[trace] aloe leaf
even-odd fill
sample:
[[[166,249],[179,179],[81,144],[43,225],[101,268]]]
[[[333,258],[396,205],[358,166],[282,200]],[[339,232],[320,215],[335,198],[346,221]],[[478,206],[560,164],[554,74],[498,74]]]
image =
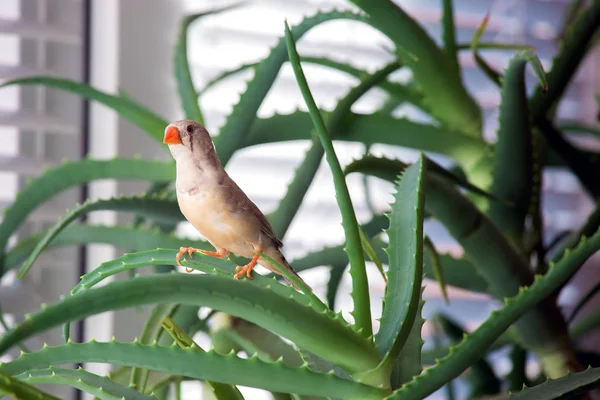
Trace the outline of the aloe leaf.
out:
[[[528,215],[532,194],[533,168],[534,164],[533,153],[533,133],[530,126],[524,71],[527,62],[533,63],[541,81],[545,80],[539,59],[531,53],[519,53],[511,60],[502,83],[498,137],[494,152],[494,163],[493,182],[491,190],[496,196],[510,202],[511,206],[497,202],[492,202],[489,207],[488,216],[512,242],[517,248],[522,249],[525,229],[525,220]]]
[[[334,265],[330,268],[329,280],[327,282],[327,286],[326,295],[328,307],[332,310],[335,310],[335,304],[337,296],[338,291],[340,287],[341,282],[344,276],[347,263],[342,264]],[[342,248],[340,249],[343,255],[345,255]]]
[[[0,369],[8,374],[18,374],[50,364],[63,364],[75,362],[108,362],[151,369],[189,377],[259,388],[272,391],[335,397],[339,396],[350,399],[380,399],[385,396],[386,391],[330,375],[314,373],[306,367],[296,368],[287,367],[280,363],[265,363],[256,358],[242,359],[234,355],[221,356],[213,352],[199,352],[193,349],[184,349],[176,347],[162,347],[112,341],[108,343],[91,342],[87,343],[71,343],[54,347],[48,347],[21,357],[17,360],[1,365]]]
[[[288,50],[289,59],[295,74],[298,84],[309,110],[313,123],[325,152],[326,158],[333,175],[337,201],[342,215],[342,222],[347,242],[346,249],[350,262],[350,272],[353,286],[352,293],[354,308],[352,313],[357,327],[364,337],[372,336],[372,326],[368,285],[365,263],[361,245],[358,225],[352,203],[341,167],[322,117],[311,93],[302,69],[292,33],[286,23],[285,33]]]
[[[492,395],[500,393],[501,387],[501,383],[488,362],[482,357],[471,366],[467,378],[470,383],[470,389],[468,398],[476,398],[488,395]],[[466,334],[465,330],[456,322],[444,315],[437,315],[435,318],[442,328],[446,335],[453,344],[459,344]]]
[[[181,105],[184,111],[186,119],[194,120],[204,125],[204,118],[199,106],[196,92],[190,70],[187,54],[187,35],[190,24],[202,17],[230,10],[241,5],[239,4],[229,5],[229,6],[204,12],[186,16],[183,19],[180,24],[174,51],[174,68],[176,81]]]
[[[141,196],[114,198],[92,202],[87,201],[70,211],[51,228],[47,231],[45,235],[38,243],[16,276],[22,280],[35,261],[53,239],[69,224],[87,213],[100,210],[125,211],[131,212],[154,219],[162,220],[166,220],[170,222],[179,222],[184,220],[176,200],[172,200],[154,196],[151,197]]]
[[[566,5],[566,9],[563,14],[563,18],[559,34],[558,33],[557,37],[561,42],[566,37],[567,33],[572,27],[573,24],[580,15],[582,11],[586,4],[586,1],[582,0],[575,0],[570,2]]]
[[[516,295],[520,287],[530,285],[533,280],[533,276],[526,261],[506,239],[494,224],[471,202],[446,182],[432,174],[427,174],[427,194],[426,209],[448,229],[450,234],[461,244],[467,256],[473,263],[490,287],[491,293],[498,297],[510,297]],[[528,314],[518,322],[516,328],[524,345],[538,355],[546,373],[552,376],[560,376],[566,366],[575,363],[573,353],[566,339],[566,328],[559,311],[551,300],[546,300],[535,310]],[[394,174],[402,170],[402,166],[395,170],[387,168],[376,169],[373,162],[367,172],[377,173],[379,177],[393,181]],[[390,166],[388,162],[381,164]]]
[[[58,398],[31,385],[0,372],[0,395],[8,394],[9,396],[19,400],[59,400]]]
[[[546,119],[542,118],[537,121],[537,126],[544,135],[547,142],[556,152],[565,165],[570,168],[577,177],[586,191],[593,197],[596,198],[600,196],[600,189],[597,184],[597,178],[595,172],[599,165],[597,154],[588,152],[584,152],[576,148],[569,142],[565,139],[563,134],[556,127],[554,123]]]
[[[225,165],[236,150],[242,146],[255,121],[257,112],[263,100],[272,86],[283,64],[288,58],[285,39],[281,38],[266,58],[259,63],[254,69],[254,76],[229,115],[224,126],[220,129],[220,133],[215,139],[215,145],[221,161]],[[331,11],[329,12],[318,12],[314,16],[306,18],[298,25],[293,28],[292,34],[296,40],[300,39],[307,31],[324,22],[339,19],[353,20],[368,23],[369,21],[365,16],[349,12]],[[303,131],[304,135],[311,130]]]
[[[196,344],[192,338],[180,327],[168,317],[166,317],[162,320],[161,325],[171,336],[180,347],[186,349],[191,349],[202,352],[205,352],[200,346]],[[235,386],[211,381],[205,381],[210,387],[217,400],[243,400],[243,396]]]
[[[453,347],[447,356],[440,360],[433,366],[391,395],[387,399],[420,400],[439,389],[446,383],[455,378],[484,355],[489,346],[505,332],[509,327],[530,310],[549,296],[561,285],[577,272],[584,262],[600,248],[600,232],[588,239],[583,238],[577,247],[565,253],[557,264],[551,263],[549,270],[545,276],[538,275],[530,287],[522,287],[515,296],[505,299],[503,307],[495,311],[473,332],[465,337],[457,346]]]
[[[570,328],[569,331],[572,340],[577,341],[584,337],[584,336],[597,329],[600,325],[600,313],[597,308],[588,313],[576,320]]]
[[[29,370],[15,377],[15,378],[27,383],[34,384],[67,385],[93,395],[102,400],[120,400],[124,398],[134,400],[156,400],[155,396],[142,394],[132,388],[121,385],[108,378],[96,375],[81,369],[67,369],[50,366],[49,368]]]
[[[380,30],[393,41],[396,46],[396,50],[403,60],[411,69],[415,79],[423,90],[426,102],[433,117],[439,120],[449,127],[472,137],[481,137],[482,122],[480,109],[474,100],[467,92],[456,69],[452,67],[451,61],[442,50],[438,48],[433,40],[419,24],[405,13],[398,5],[389,0],[352,0],[352,2],[369,14],[372,25]]]
[[[172,304],[160,304],[152,308],[150,315],[144,326],[142,333],[139,339],[140,344],[149,345],[157,341],[161,332],[161,321],[166,317],[168,317],[177,306]],[[149,369],[144,369],[132,368],[130,382],[130,387],[138,390],[144,394],[149,375]],[[68,332],[68,325],[65,325],[65,340],[69,341]]]
[[[454,21],[453,0],[442,0],[443,6],[443,14],[442,19],[443,33],[442,38],[443,38],[445,54],[448,59],[450,64],[454,70],[454,74],[460,77],[460,66],[458,58],[458,50],[456,40],[455,26]]]
[[[478,155],[486,151],[487,146],[482,140],[466,136],[440,126],[417,123],[404,118],[397,118],[385,113],[377,112],[369,115],[348,113],[347,118],[351,123],[343,123],[338,134],[334,134],[333,139],[342,141],[359,142],[364,145],[379,144],[389,144],[423,150],[445,155],[453,158],[469,167],[475,159],[474,154]],[[309,114],[305,112],[297,111],[291,114],[283,115],[277,115],[267,118],[258,118],[253,125],[251,131],[242,145],[246,147],[261,144],[295,140],[310,140],[309,132],[314,129]],[[330,113],[322,112],[326,120]]]
[[[313,180],[321,164],[321,161],[324,153],[324,149],[318,138],[313,138],[311,147],[307,152],[301,164],[297,169],[295,175],[278,207],[270,216],[270,221],[274,230],[280,237],[284,236],[299,208],[308,190],[310,184]],[[346,96],[340,100],[334,110],[329,116],[327,123],[327,129],[330,135],[334,135],[338,131],[343,119],[350,110],[353,104],[377,83],[383,81],[390,74],[399,68],[400,64],[396,62],[392,62],[373,74],[367,75],[357,86],[350,90]]]
[[[545,119],[548,113],[561,98],[568,85],[587,53],[589,43],[600,24],[600,0],[594,0],[588,8],[581,15],[575,24],[568,33],[565,39],[561,49],[552,62],[552,67],[547,74],[548,88],[547,92],[544,91],[542,86],[538,85],[531,99],[530,106],[531,117],[534,124],[537,124],[539,120]],[[561,154],[560,148],[552,146],[557,153]]]
[[[425,236],[424,241],[424,248],[428,256],[430,266],[431,265],[433,274],[440,287],[441,292],[444,299],[447,304],[449,300],[446,287],[446,282],[444,276],[444,269],[441,262],[440,256],[437,251],[433,243],[428,236]]]
[[[10,330],[10,328],[4,316],[4,313],[0,304],[0,327],[1,325],[5,332],[6,331]],[[24,352],[30,352],[31,350],[23,343],[19,342],[18,344],[17,342],[18,347]]]
[[[388,281],[383,299],[382,313],[379,332],[375,335],[375,343],[379,352],[384,358],[380,367],[390,371],[409,334],[416,317],[420,298],[423,273],[423,228],[425,196],[424,187],[424,176],[426,165],[425,159],[421,156],[418,162],[407,168],[399,179],[397,190],[390,214],[390,226],[386,232],[389,238],[389,245],[387,249],[389,267],[388,272]]]
[[[534,47],[530,45],[517,43],[488,42],[482,42],[478,41],[477,47],[478,49],[495,50],[513,50],[517,51],[522,50],[528,50],[533,51]],[[472,43],[458,43],[457,46],[458,50],[468,50],[472,51]]]
[[[469,259],[463,258],[455,258],[448,254],[440,254],[440,260],[446,284],[467,290],[482,293],[489,293],[490,291],[488,284]],[[300,271],[324,265],[329,265],[337,268],[344,269],[348,264],[348,260],[347,255],[344,251],[344,245],[329,247],[310,253],[305,256],[292,261],[295,270]],[[427,278],[435,280],[436,278],[431,261],[428,257],[424,257],[424,271]],[[376,242],[375,247],[378,255],[384,264],[387,263],[387,256],[384,251],[380,249],[379,245],[384,243]]]
[[[155,195],[158,196],[163,195],[168,196],[169,187],[172,182],[170,181],[157,181],[152,183],[151,183],[147,190],[143,193],[147,196]],[[136,216],[134,220],[133,225],[135,227],[142,225],[146,220],[146,218],[140,216]]]
[[[422,288],[419,297],[419,303],[414,323],[411,328],[404,346],[396,358],[392,372],[391,379],[391,385],[393,389],[397,389],[405,383],[421,373],[423,369],[422,353],[422,349],[424,342],[421,336],[422,328],[425,321],[422,317],[422,310],[424,303],[422,296],[424,288]]]
[[[90,100],[96,101],[116,111],[119,115],[144,131],[151,137],[160,143],[162,143],[164,129],[168,125],[168,121],[159,116],[143,105],[133,100],[127,96],[115,95],[100,91],[86,84],[74,81],[68,79],[45,76],[29,76],[31,77],[20,78],[4,82],[0,87],[1,88],[14,85],[39,85],[67,91]]]
[[[166,247],[164,248],[193,247],[208,250],[212,250],[209,244],[204,241],[176,237],[172,234],[165,234],[155,229],[151,230],[141,227],[106,226],[98,225],[74,224],[68,226],[57,235],[55,239],[48,244],[48,248],[52,249],[64,246],[94,243],[110,244],[140,252],[149,248]],[[18,266],[20,262],[26,259],[46,232],[41,232],[30,236],[17,243],[7,254],[5,264],[7,271]]]
[[[513,392],[520,391],[528,381],[526,374],[527,351],[523,348],[517,344],[513,345],[509,355],[511,362],[512,367],[510,372],[507,377],[509,385],[509,392]]]
[[[201,305],[243,318],[290,339],[296,344],[352,371],[356,368],[366,368],[376,365],[379,359],[373,346],[336,318],[328,314],[319,313],[295,300],[280,295],[269,289],[260,287],[254,284],[226,277],[204,274],[159,274],[138,277],[131,280],[114,282],[69,296],[31,316],[23,323],[18,325],[0,340],[0,352],[5,350],[15,343],[36,333],[44,331],[52,327],[106,311],[147,304],[174,304]]]
[[[78,285],[72,289],[71,294],[75,295],[93,287],[106,278],[129,269],[149,265],[175,265],[174,258],[178,251],[174,249],[155,249],[157,250],[144,251],[130,254],[126,254],[118,258],[105,262],[93,271],[82,276]],[[222,277],[232,277],[235,271],[235,265],[225,260],[219,259],[209,256],[201,254],[196,254],[196,258],[188,261],[184,259],[181,261],[184,266],[195,269],[208,274],[218,275]],[[310,298],[297,292],[288,286],[280,284],[273,279],[265,277],[256,273],[250,283],[297,302],[306,306],[311,304]]]
[[[394,99],[400,102],[406,101],[420,108],[424,108],[422,94],[419,90],[411,85],[406,85],[395,82],[387,81],[378,82],[376,86],[392,95]],[[301,62],[319,65],[331,68],[345,73],[358,79],[363,79],[371,74],[370,73],[355,67],[349,64],[336,61],[323,57],[314,57],[306,56],[300,58]],[[206,83],[204,87],[199,91],[198,96],[201,96],[221,81],[246,70],[257,67],[259,63],[253,63],[251,64],[245,64],[232,70],[222,72]]]
[[[600,283],[596,283],[576,304],[572,311],[568,321],[573,321],[581,309],[594,297],[600,292]]]
[[[407,168],[408,164],[396,159],[392,159],[370,155],[366,155],[359,159],[353,161],[345,167],[344,173],[347,175],[354,172],[362,172],[377,176],[383,179],[393,180],[396,173]],[[452,172],[447,170],[428,158],[426,174],[430,174],[438,176],[483,197],[506,204],[507,202],[494,195],[483,190],[463,178],[458,176]]]
[[[373,245],[368,237],[359,225],[359,232],[361,240],[362,247],[364,252],[369,258],[376,266],[382,277],[385,283],[387,283],[387,277],[385,272],[381,261]]]
[[[589,368],[584,371],[570,374],[564,377],[553,380],[548,380],[533,387],[529,388],[525,387],[519,392],[509,394],[509,399],[540,400],[549,400],[561,398],[566,398],[570,395],[580,395],[588,392],[596,387],[600,378],[600,368]]]
[[[488,78],[494,83],[498,86],[501,86],[502,76],[499,72],[492,68],[480,55],[478,51],[479,45],[479,41],[485,30],[489,21],[490,16],[488,12],[477,29],[472,38],[471,43],[471,47],[473,54],[475,60],[477,64]]]
[[[223,336],[240,346],[246,354],[250,356],[256,354],[257,357],[263,361],[270,362],[276,361],[279,357],[274,358],[258,347],[250,340],[241,336],[239,333],[231,328],[226,328],[221,330],[218,334],[222,340]],[[271,393],[275,400],[294,400],[299,398],[286,393]],[[270,334],[268,339],[277,340],[277,345],[282,344],[287,345],[278,337],[265,330],[261,330],[263,334],[266,333]],[[283,359],[282,360],[286,366],[287,365]],[[267,347],[271,347],[268,344]],[[296,353],[301,360],[297,352]]]
[[[164,162],[136,159],[91,160],[87,159],[75,162],[67,162],[47,171],[41,176],[30,181],[26,187],[20,191],[12,205],[5,210],[4,218],[0,226],[0,249],[5,249],[9,238],[18,228],[29,214],[40,205],[57,194],[71,187],[99,179],[144,180],[172,180],[175,175],[175,166],[173,162]]]
[[[574,132],[581,134],[586,134],[595,137],[600,137],[600,129],[596,128],[592,126],[581,123],[577,121],[560,121],[556,123],[557,128],[564,132],[568,131],[570,133]]]

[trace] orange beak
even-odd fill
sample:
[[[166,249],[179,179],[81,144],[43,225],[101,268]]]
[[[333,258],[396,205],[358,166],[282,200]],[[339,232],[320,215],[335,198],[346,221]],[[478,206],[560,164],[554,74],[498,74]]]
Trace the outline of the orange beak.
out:
[[[180,144],[182,143],[180,137],[180,135],[178,129],[174,126],[170,125],[166,128],[163,143],[171,145]]]

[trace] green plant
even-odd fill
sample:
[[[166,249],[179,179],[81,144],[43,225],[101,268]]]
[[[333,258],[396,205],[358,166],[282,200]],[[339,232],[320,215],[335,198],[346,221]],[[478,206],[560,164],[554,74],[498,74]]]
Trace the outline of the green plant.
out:
[[[455,42],[452,0],[444,0],[443,48],[439,48],[414,19],[389,0],[353,0],[366,14],[337,11],[318,14],[289,29],[264,61],[224,73],[202,90],[248,67],[256,72],[214,142],[224,165],[238,149],[276,141],[305,140],[312,144],[280,204],[269,217],[280,238],[288,229],[324,155],[331,169],[345,234],[345,243],[291,261],[298,272],[323,264],[332,268],[326,303],[309,291],[301,293],[271,277],[258,275],[252,280],[231,280],[235,263],[199,255],[183,264],[205,273],[197,275],[155,273],[94,287],[107,277],[146,266],[175,266],[176,247],[183,245],[209,249],[208,243],[177,238],[171,232],[182,218],[169,185],[174,176],[174,163],[138,159],[88,160],[66,163],[31,181],[7,211],[0,227],[1,274],[18,267],[21,279],[46,249],[62,246],[99,242],[115,244],[132,252],[104,264],[83,277],[70,295],[28,317],[0,338],[0,355],[30,336],[64,324],[66,344],[23,352],[17,360],[0,365],[0,392],[19,399],[54,398],[32,385],[48,383],[70,385],[104,399],[166,398],[173,387],[178,394],[182,380],[204,380],[217,399],[243,398],[236,385],[259,387],[272,392],[275,398],[421,399],[450,383],[468,369],[472,396],[497,395],[510,388],[514,397],[545,400],[592,389],[600,374],[597,369],[585,369],[585,358],[576,349],[576,340],[599,325],[597,311],[570,327],[555,303],[561,288],[600,247],[598,208],[579,232],[573,233],[552,258],[542,230],[540,179],[544,167],[569,167],[592,197],[600,193],[593,171],[598,170],[598,154],[571,146],[553,113],[600,25],[600,0],[593,1],[572,24],[547,75],[528,46],[479,42],[486,20],[469,45]],[[373,74],[325,58],[299,57],[294,43],[313,27],[335,19],[347,19],[369,25],[387,35],[395,45],[396,60]],[[491,295],[504,302],[471,334],[443,315],[438,320],[453,345],[422,351],[423,276],[445,284]],[[79,204],[51,229],[22,240],[10,249],[7,241],[34,209],[59,192],[95,179],[138,179],[152,184],[146,194]],[[154,305],[146,325],[135,342],[75,343],[69,339],[69,323],[98,313],[140,305]],[[167,121],[126,95],[104,93],[80,83],[37,75],[14,80],[2,85],[46,85],[101,102],[160,141]],[[480,67],[499,85],[502,99],[497,142],[488,144],[482,137],[480,108],[462,85],[457,53],[472,50]],[[394,201],[387,216],[376,215],[365,225],[358,225],[344,176],[351,173],[371,175],[394,183]],[[318,109],[301,67],[309,61],[345,72],[361,80],[330,112]],[[309,111],[258,119],[256,113],[284,63],[289,60]],[[184,18],[175,49],[174,68],[185,117],[203,122],[187,60],[187,26],[210,12]],[[346,166],[340,165],[333,145],[335,141],[390,144],[422,150],[414,164],[366,155]],[[381,266],[386,285],[379,330],[373,331],[365,258]],[[461,259],[438,253],[423,228],[426,217],[440,220],[465,251]],[[72,223],[82,214],[106,209],[136,213],[135,226],[106,227]],[[352,104],[375,85],[389,94],[388,106],[371,115],[350,112]],[[352,323],[331,309],[347,264],[352,281]],[[496,376],[484,358],[490,351],[511,345],[512,372],[506,377]],[[487,66],[479,48],[518,50],[502,75]],[[436,123],[425,124],[392,117],[389,111],[407,102],[430,114]],[[120,366],[107,377],[55,366],[75,362],[106,362]],[[524,70],[531,63],[541,83],[531,97],[527,97]],[[543,370],[538,378],[526,377],[524,364],[527,353],[536,356]],[[404,85],[386,78],[403,65],[412,69],[414,80]],[[213,348],[203,351],[191,338],[201,329],[211,335]],[[425,153],[441,154],[455,161],[452,171],[438,166]],[[204,319],[197,318],[199,306],[214,310]],[[377,235],[386,232],[387,242]]]

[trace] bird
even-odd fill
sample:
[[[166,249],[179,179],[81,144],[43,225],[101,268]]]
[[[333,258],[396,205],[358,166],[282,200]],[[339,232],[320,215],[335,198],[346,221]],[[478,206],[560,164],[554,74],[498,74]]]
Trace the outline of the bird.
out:
[[[177,264],[181,266],[180,259],[186,252],[191,259],[194,252],[218,258],[226,258],[232,253],[252,260],[247,264],[235,268],[234,280],[246,275],[251,280],[253,268],[258,264],[279,275],[283,275],[277,266],[258,254],[262,253],[272,259],[295,276],[310,289],[285,258],[281,250],[283,243],[277,236],[266,217],[229,175],[221,163],[210,135],[203,125],[194,120],[178,120],[168,124],[164,133],[163,143],[167,145],[176,165],[176,194],[179,207],[186,220],[216,249],[212,251],[182,246],[176,256]],[[284,276],[294,288],[298,288]],[[193,270],[186,268],[186,273]]]

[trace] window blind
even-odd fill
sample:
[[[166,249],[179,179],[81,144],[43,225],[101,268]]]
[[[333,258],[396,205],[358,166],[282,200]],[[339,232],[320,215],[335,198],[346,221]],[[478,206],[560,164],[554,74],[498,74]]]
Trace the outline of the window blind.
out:
[[[29,178],[39,176],[45,168],[58,164],[64,159],[73,160],[80,158],[82,101],[74,96],[51,89],[36,86],[18,87],[1,88],[0,103],[0,135],[2,139],[0,150],[0,209],[4,210],[14,202],[17,194],[26,185]],[[0,6],[0,83],[18,77],[37,74],[53,75],[77,80],[81,80],[83,11],[81,0],[3,0]],[[58,300],[59,296],[68,292],[78,280],[78,255],[75,247],[45,254],[23,281],[15,279],[15,270],[6,274],[0,284],[0,303],[9,325],[23,319],[24,313],[36,311],[43,302],[49,303]],[[11,240],[10,247],[19,239],[40,231],[55,223],[67,209],[79,201],[79,189],[75,188],[57,196],[36,210]],[[58,343],[61,338],[60,329],[55,329],[25,343],[32,348],[40,348],[43,342]],[[51,391],[61,398],[68,398],[74,391],[67,387],[56,387]],[[16,349],[5,358],[15,357]]]

